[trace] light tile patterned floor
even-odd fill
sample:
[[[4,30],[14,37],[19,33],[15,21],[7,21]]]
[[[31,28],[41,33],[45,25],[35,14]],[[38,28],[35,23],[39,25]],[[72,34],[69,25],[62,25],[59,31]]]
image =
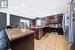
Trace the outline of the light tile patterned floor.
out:
[[[35,38],[34,42],[35,40],[35,46],[34,44],[35,50],[69,50],[68,44],[67,43],[63,35],[59,35],[52,33],[54,34],[50,33],[47,33],[47,34],[43,36],[40,40],[36,40]]]

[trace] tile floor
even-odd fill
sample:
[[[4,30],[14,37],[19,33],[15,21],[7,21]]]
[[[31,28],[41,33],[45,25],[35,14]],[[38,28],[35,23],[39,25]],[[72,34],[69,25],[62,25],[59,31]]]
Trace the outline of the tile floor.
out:
[[[59,35],[56,33],[47,33],[47,34],[43,36],[40,40],[36,40],[35,38],[34,42],[35,40],[34,47],[35,45],[34,49],[35,48],[34,50],[69,50],[69,48],[67,42],[64,37],[63,35]]]

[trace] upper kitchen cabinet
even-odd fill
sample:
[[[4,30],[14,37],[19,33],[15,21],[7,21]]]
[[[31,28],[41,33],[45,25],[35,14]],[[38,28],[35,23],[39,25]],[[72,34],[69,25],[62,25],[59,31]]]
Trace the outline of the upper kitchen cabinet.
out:
[[[63,14],[59,14],[58,17],[58,23],[61,23],[62,25]]]
[[[45,18],[45,26],[50,26],[52,24],[59,24],[61,27],[62,24],[63,14],[55,14],[57,15],[47,16]]]
[[[4,29],[5,28],[7,24],[5,23],[7,23],[6,20],[7,22],[6,13],[4,13],[0,12],[0,30]]]
[[[53,22],[51,21],[53,23],[62,23],[63,14],[56,14],[58,15],[53,15],[51,18],[52,21],[53,19]]]
[[[50,24],[50,19],[51,21],[50,16],[46,16],[45,19],[45,26],[49,26]]]

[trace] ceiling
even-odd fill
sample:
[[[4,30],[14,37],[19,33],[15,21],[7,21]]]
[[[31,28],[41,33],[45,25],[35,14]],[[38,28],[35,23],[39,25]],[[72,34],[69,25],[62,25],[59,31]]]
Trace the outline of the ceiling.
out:
[[[0,11],[6,12],[10,14],[18,15],[24,17],[32,18],[33,19],[37,17],[42,17],[49,16],[55,14],[63,13],[63,12],[65,8],[65,4],[64,6],[65,3],[71,1],[69,0],[8,0],[8,9],[0,9]]]

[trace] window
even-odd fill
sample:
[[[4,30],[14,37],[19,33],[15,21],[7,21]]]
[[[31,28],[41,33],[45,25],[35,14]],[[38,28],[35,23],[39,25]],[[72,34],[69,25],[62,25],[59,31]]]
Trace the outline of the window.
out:
[[[36,22],[36,26],[41,26],[41,19],[37,19]]]
[[[29,20],[21,19],[20,20],[20,26],[23,27],[29,27]]]

